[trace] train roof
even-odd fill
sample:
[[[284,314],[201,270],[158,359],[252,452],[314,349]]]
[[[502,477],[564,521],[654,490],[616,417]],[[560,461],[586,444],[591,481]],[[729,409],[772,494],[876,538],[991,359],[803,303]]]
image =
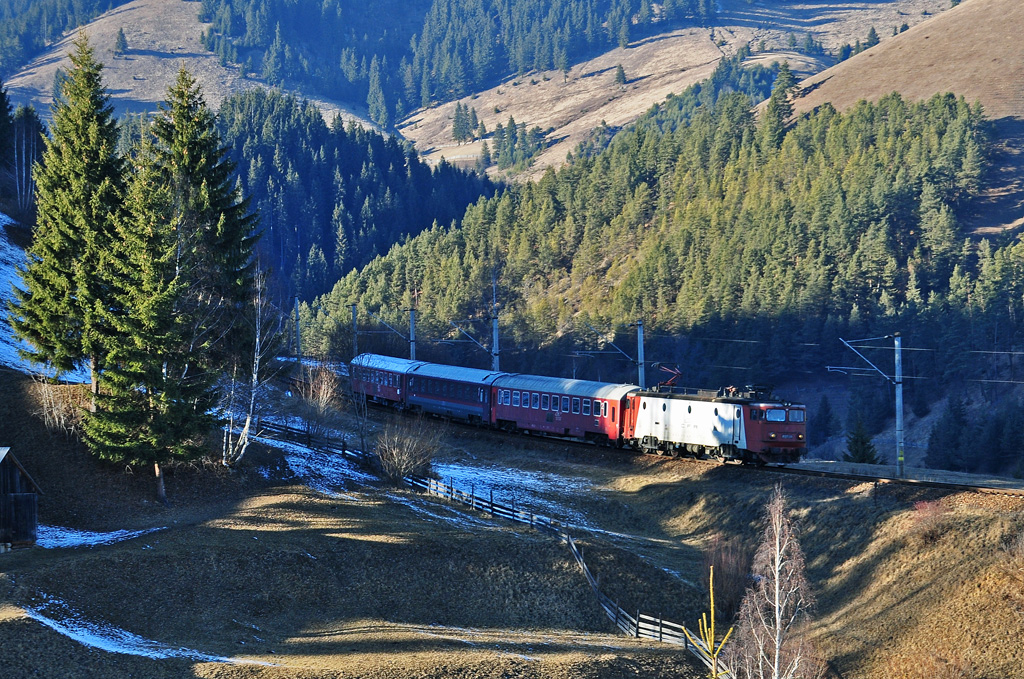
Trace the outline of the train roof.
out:
[[[403,374],[409,372],[419,366],[424,365],[423,361],[416,361],[375,354],[364,353],[353,358],[350,365],[374,369],[390,371]]]
[[[623,398],[626,394],[639,388],[635,385],[627,384],[617,384],[566,378],[559,378],[520,374],[508,374],[495,381],[494,386],[504,389],[511,389],[557,393],[583,397],[616,400]]]
[[[502,372],[431,363],[423,363],[409,370],[409,375],[451,380],[488,386],[497,378],[507,374]]]
[[[639,396],[654,398],[659,398],[724,403],[746,405],[786,407],[794,407],[805,408],[804,404],[791,402],[771,395],[759,394],[753,396],[741,394],[732,395],[722,390],[694,389],[656,389],[638,391]]]

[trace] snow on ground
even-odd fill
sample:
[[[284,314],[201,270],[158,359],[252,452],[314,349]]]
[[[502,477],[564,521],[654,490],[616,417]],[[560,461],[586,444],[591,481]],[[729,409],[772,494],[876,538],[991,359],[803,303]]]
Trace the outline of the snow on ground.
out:
[[[544,472],[509,469],[493,466],[475,466],[464,462],[454,463],[440,463],[435,461],[433,469],[443,482],[466,492],[472,491],[479,497],[489,499],[492,491],[494,502],[506,505],[514,505],[566,524],[575,525],[591,530],[586,517],[578,511],[550,498],[592,492],[593,486],[589,480]]]
[[[43,602],[36,606],[26,607],[25,611],[28,616],[53,630],[86,646],[109,652],[158,659],[181,658],[209,662],[269,665],[269,663],[211,655],[187,648],[177,647],[146,639],[120,628],[111,625],[83,620],[79,613],[59,599],[43,595]]]
[[[14,221],[6,215],[0,212],[0,364],[8,366],[27,374],[42,373],[53,376],[52,372],[48,373],[40,367],[21,358],[18,353],[18,348],[28,348],[14,336],[13,331],[7,319],[7,305],[14,297],[14,286],[21,287],[21,279],[18,269],[26,263],[25,251],[8,240],[4,226]],[[63,379],[74,382],[90,382],[90,376],[87,370],[81,369],[73,373],[61,375]]]
[[[56,526],[39,525],[37,529],[37,535],[36,546],[48,549],[83,547],[87,546],[106,545],[127,540],[147,534],[166,529],[162,527],[134,531],[122,530],[110,532],[96,532],[79,530]]]
[[[315,450],[300,444],[262,437],[253,437],[256,442],[284,451],[286,461],[290,470],[308,486],[314,490],[327,494],[337,494],[351,489],[353,485],[362,485],[376,481],[376,477],[359,469],[340,454]]]

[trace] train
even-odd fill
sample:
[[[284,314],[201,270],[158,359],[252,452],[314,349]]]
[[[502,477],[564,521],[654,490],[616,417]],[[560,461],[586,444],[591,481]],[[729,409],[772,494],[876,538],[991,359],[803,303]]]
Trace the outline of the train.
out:
[[[775,398],[768,387],[723,388],[715,390],[679,388],[672,383],[674,379],[647,390],[634,385],[503,372],[430,363],[375,354],[360,354],[351,361],[349,370],[352,392],[366,397],[367,401],[408,411],[416,411],[511,432],[574,439],[661,455],[707,457],[750,464],[782,464],[796,462],[806,453],[806,406]]]

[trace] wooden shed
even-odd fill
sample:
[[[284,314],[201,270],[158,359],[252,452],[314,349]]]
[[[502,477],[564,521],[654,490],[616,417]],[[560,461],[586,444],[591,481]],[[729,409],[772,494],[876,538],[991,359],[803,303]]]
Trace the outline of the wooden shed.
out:
[[[37,536],[38,496],[41,492],[39,487],[10,451],[9,447],[0,447],[0,545],[30,545],[35,543]]]

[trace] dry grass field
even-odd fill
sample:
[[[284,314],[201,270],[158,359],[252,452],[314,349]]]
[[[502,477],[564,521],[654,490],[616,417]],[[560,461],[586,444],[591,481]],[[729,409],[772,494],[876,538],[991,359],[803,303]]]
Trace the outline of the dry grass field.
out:
[[[0,418],[11,425],[7,440],[43,487],[41,523],[93,530],[163,528],[125,542],[72,549],[24,549],[0,556],[0,638],[7,676],[297,677],[703,677],[703,673],[681,650],[615,635],[565,546],[542,534],[366,480],[345,481],[326,494],[309,489],[288,471],[289,458],[276,449],[259,446],[235,474],[194,467],[175,467],[168,477],[170,509],[151,503],[152,481],[146,471],[102,468],[60,437],[47,439],[30,413],[34,397],[25,379],[3,372]],[[490,481],[497,497],[572,523],[604,591],[622,604],[693,625],[707,599],[701,581],[705,550],[716,536],[737,539],[749,547],[757,541],[760,510],[774,483],[783,478],[807,555],[808,573],[818,599],[817,616],[809,631],[820,653],[846,678],[1013,677],[1024,661],[1019,639],[1024,630],[1023,559],[1003,547],[1024,531],[1024,500],[785,477],[734,466],[626,455],[612,451],[449,426],[436,469],[483,490]],[[63,610],[162,644],[235,661],[188,658],[151,659],[88,648],[26,617],[32,609],[55,616]]]

